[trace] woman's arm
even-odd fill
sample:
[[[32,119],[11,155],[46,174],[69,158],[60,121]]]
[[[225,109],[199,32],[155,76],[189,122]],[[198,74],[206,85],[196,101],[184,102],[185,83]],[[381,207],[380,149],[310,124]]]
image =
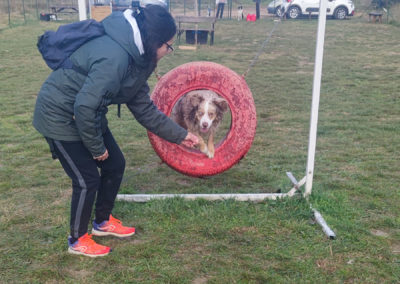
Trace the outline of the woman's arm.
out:
[[[127,104],[127,106],[132,113],[140,124],[153,133],[162,138],[170,142],[178,144],[182,143],[184,141],[188,134],[187,130],[181,127],[173,121],[167,116],[158,109],[150,98],[149,94],[150,88],[146,82],[141,89],[137,93]]]

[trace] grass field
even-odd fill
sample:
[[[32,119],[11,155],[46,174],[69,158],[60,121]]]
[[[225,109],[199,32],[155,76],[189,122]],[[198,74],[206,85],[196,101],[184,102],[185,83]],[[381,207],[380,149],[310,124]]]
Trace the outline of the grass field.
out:
[[[117,201],[114,215],[137,227],[137,235],[127,240],[108,238],[96,240],[115,249],[111,255],[100,259],[91,259],[67,254],[67,243],[71,186],[58,162],[51,159],[46,142],[33,128],[31,123],[36,94],[49,72],[36,49],[36,39],[45,29],[56,29],[57,23],[41,23],[1,30],[0,38],[0,283],[311,283],[398,283],[400,276],[400,214],[399,205],[400,157],[400,28],[392,25],[370,24],[363,19],[354,19],[347,21],[327,20],[314,182],[310,203],[320,211],[337,236],[337,240],[328,240],[318,225],[314,224],[308,203],[302,197],[257,203],[226,201],[210,202],[202,200],[192,201],[173,199],[140,204]],[[256,103],[258,124],[254,143],[247,155],[240,163],[222,174],[206,179],[193,178],[181,175],[160,162],[148,141],[146,132],[132,117],[126,107],[122,107],[122,117],[118,119],[116,107],[111,107],[108,115],[110,126],[126,157],[127,167],[120,193],[246,193],[287,191],[291,185],[284,172],[290,171],[299,179],[305,175],[317,21],[299,20],[281,22],[264,52],[246,78]],[[161,74],[185,62],[203,60],[220,63],[240,74],[244,73],[274,24],[271,18],[253,23],[226,21],[217,22],[214,46],[202,46],[195,51],[179,50],[161,61],[158,69]],[[153,75],[149,83],[153,87],[157,82]]]

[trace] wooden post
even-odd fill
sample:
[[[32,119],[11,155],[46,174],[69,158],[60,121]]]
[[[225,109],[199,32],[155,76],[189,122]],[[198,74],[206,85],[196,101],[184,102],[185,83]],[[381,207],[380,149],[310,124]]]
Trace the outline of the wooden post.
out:
[[[92,6],[91,9],[91,17],[97,21],[101,21],[102,20],[106,17],[111,14],[112,10],[112,8],[111,7],[107,5],[108,6]]]
[[[38,0],[35,0],[36,8],[36,14],[38,21],[39,19],[38,5]]]
[[[8,0],[8,18],[9,26],[11,26],[11,17],[10,16],[11,12],[10,7],[10,0]]]
[[[198,2],[198,16],[201,16],[201,0],[197,0]]]
[[[260,19],[260,0],[255,0],[256,4],[256,18],[257,20]]]
[[[24,4],[25,0],[22,0],[23,15],[24,17],[24,24],[26,24],[26,20],[25,9],[25,4],[24,6],[25,2]]]

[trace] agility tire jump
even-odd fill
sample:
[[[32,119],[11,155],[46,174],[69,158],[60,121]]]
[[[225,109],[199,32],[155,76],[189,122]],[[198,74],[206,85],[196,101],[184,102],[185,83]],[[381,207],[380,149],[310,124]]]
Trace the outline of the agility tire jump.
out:
[[[222,97],[228,102],[231,113],[231,127],[225,138],[216,146],[214,158],[210,159],[204,154],[199,151],[195,150],[168,142],[149,132],[148,133],[149,139],[155,151],[164,162],[172,168],[179,172],[189,176],[200,177],[215,175],[227,170],[237,163],[243,158],[250,148],[255,135],[257,122],[255,104],[250,90],[247,84],[243,78],[228,68],[218,64],[210,62],[191,62],[177,67],[165,74],[158,82],[152,94],[152,99],[159,109],[169,116],[176,102],[184,95],[190,91],[201,89],[207,89],[215,92]]]

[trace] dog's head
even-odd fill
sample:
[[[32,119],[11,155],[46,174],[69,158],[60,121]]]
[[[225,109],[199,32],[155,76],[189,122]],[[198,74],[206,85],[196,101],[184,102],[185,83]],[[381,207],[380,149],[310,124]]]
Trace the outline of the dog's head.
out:
[[[198,126],[200,131],[206,134],[210,129],[212,125],[217,126],[222,119],[224,114],[228,109],[228,105],[227,101],[219,96],[215,93],[211,91],[207,90],[198,90],[190,92],[186,95],[188,101],[192,108],[190,115],[191,120],[195,122]]]

